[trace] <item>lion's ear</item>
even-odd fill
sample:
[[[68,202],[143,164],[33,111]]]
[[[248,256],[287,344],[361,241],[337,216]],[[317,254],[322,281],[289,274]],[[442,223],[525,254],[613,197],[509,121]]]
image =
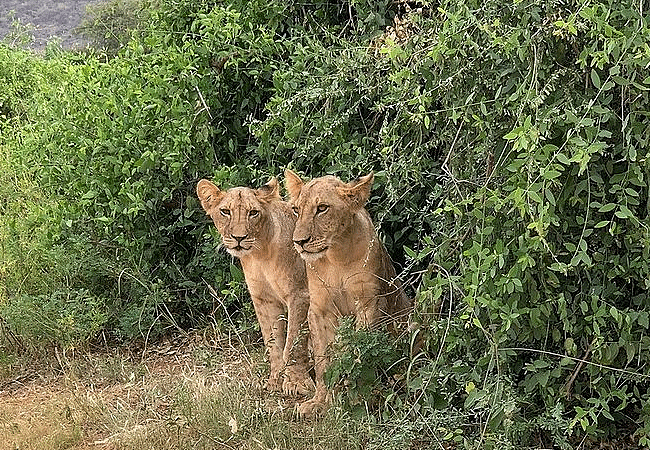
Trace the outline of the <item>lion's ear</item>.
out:
[[[215,185],[211,182],[205,179],[203,179],[198,182],[197,187],[197,195],[201,202],[203,209],[209,214],[212,209],[217,206],[222,199],[225,193],[222,191]]]
[[[304,185],[304,183],[301,178],[292,171],[286,168],[285,173],[285,185],[288,192],[291,200],[296,200],[300,195],[300,193]]]
[[[272,177],[269,182],[257,190],[256,193],[257,196],[260,200],[269,201],[276,199],[281,199],[279,192],[279,183],[276,177]]]
[[[360,177],[359,179],[344,186],[338,187],[338,192],[355,206],[359,208],[363,207],[368,200],[370,196],[374,178],[374,173],[372,172],[367,175]]]

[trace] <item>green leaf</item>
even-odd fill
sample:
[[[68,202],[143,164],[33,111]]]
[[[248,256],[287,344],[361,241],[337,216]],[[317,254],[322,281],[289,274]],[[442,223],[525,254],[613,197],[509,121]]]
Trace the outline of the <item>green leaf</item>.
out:
[[[615,87],[615,83],[612,81],[608,81],[603,84],[602,89],[604,91],[608,91]]]
[[[587,249],[587,244],[585,240],[584,239],[580,239],[579,243],[579,247],[582,251],[586,251]]]
[[[543,178],[549,180],[555,179],[561,175],[561,172],[554,170],[547,170],[542,173]]]
[[[555,206],[556,204],[556,199],[551,189],[545,189],[545,196],[551,205]]]
[[[567,120],[572,123],[578,123],[579,120],[575,114],[570,110],[567,110],[565,111]]]
[[[624,205],[620,205],[618,211],[614,214],[618,217],[622,219],[628,219],[634,217],[634,214],[630,211],[628,207]]]
[[[562,153],[558,153],[556,156],[557,160],[561,163],[565,165],[570,165],[571,163],[571,162],[568,157],[564,154]]]
[[[599,208],[598,212],[604,213],[609,212],[615,209],[618,205],[619,204],[613,203],[609,203]]]
[[[592,83],[598,90],[601,86],[601,83],[600,78],[598,74],[595,69],[592,69],[590,75]]]
[[[575,252],[577,248],[573,243],[569,242],[564,242],[564,247],[570,252]]]
[[[403,248],[408,257],[412,259],[417,259],[417,255],[415,251],[406,246],[403,247]]]
[[[518,127],[513,130],[502,137],[506,140],[514,140],[518,138],[522,133],[523,129],[523,127]]]

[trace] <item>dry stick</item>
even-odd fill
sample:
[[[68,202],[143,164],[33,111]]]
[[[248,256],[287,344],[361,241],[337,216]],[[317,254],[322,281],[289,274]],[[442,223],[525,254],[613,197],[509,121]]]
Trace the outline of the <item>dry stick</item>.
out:
[[[564,354],[531,348],[517,347],[505,347],[497,349],[500,351],[521,351],[538,353],[561,358],[566,358],[576,362],[581,362],[585,364],[600,368],[617,372],[632,376],[636,376],[642,378],[650,378],[650,374],[645,374],[605,365],[578,358],[572,357]]]
[[[166,313],[163,311],[158,314],[156,318],[151,324],[147,331],[145,339],[144,347],[142,351],[142,356],[143,360],[146,355],[148,349],[148,345],[151,333],[155,325],[160,319],[162,317],[166,318],[183,336],[187,337],[188,333],[177,324],[167,306],[163,301],[161,304],[163,308],[168,312]]]
[[[215,300],[217,300],[223,309],[228,320],[232,326],[233,330],[234,330],[237,337],[248,358],[248,362],[252,360],[251,356],[246,347],[243,340],[240,335],[240,334],[225,305],[222,301],[218,293],[206,280],[202,278],[202,280],[206,285],[210,293]]]
[[[460,190],[458,186],[458,182],[454,176],[452,170],[448,165],[452,156],[455,147],[459,137],[459,135],[463,126],[463,122],[461,121],[456,132],[454,139],[443,163],[441,167],[442,167],[443,171],[447,173],[450,177],[455,187],[458,194],[461,195]]]
[[[580,361],[569,380],[565,388],[565,394],[568,399],[571,394],[571,389],[574,382],[578,374],[584,365],[588,358],[590,354],[592,348],[592,344],[589,344],[584,356]]]
[[[11,329],[9,324],[4,317],[0,316],[0,335],[6,335],[9,342],[10,342],[17,348],[24,351],[25,347],[21,341]]]
[[[235,450],[235,447],[233,447],[215,437],[210,436],[210,435],[199,430],[194,427],[192,427],[194,432],[195,432],[201,436],[209,440],[213,443],[229,449]]]
[[[210,110],[205,101],[202,95],[202,94],[197,86],[195,86],[195,89],[205,110],[208,114],[211,120],[214,120],[211,114]],[[198,115],[201,111],[200,111],[196,114]]]
[[[149,339],[154,326],[158,321],[162,317],[167,317],[175,327],[182,332],[185,332],[174,320],[171,313],[163,301],[162,305],[167,311],[167,316],[165,316],[165,312],[160,312],[152,322],[146,333],[144,347],[142,351],[142,358],[145,357],[148,347]],[[120,273],[118,277],[118,295],[120,295],[121,289],[121,284],[122,276],[125,275],[129,277],[134,281],[135,281],[145,288],[149,293],[153,292],[150,288],[136,276],[129,273],[127,268],[124,268]],[[141,323],[142,316],[144,312],[144,305],[140,312],[139,323]]]

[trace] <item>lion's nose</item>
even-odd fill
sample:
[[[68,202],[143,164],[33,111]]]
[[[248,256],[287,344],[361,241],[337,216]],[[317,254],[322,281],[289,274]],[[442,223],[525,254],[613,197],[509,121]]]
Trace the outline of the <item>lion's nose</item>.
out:
[[[231,236],[232,238],[236,240],[238,244],[242,244],[240,243],[247,238],[247,235],[240,236],[232,235]]]
[[[304,245],[308,243],[309,242],[311,238],[309,237],[301,239],[295,239],[293,240],[294,244],[302,248],[304,248]]]

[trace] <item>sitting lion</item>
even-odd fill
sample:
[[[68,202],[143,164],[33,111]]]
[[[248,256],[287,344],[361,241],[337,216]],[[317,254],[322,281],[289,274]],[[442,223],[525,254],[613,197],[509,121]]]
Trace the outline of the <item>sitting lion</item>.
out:
[[[212,219],[222,237],[223,243],[229,253],[240,259],[248,288],[262,332],[264,343],[269,352],[270,366],[270,375],[266,384],[267,390],[282,391],[287,395],[313,393],[314,385],[308,373],[309,361],[307,344],[308,338],[307,314],[309,305],[309,298],[304,264],[293,247],[292,234],[295,222],[290,206],[280,198],[278,181],[273,177],[268,184],[257,190],[243,187],[234,188],[224,192],[208,180],[202,179],[197,186],[197,193],[203,208]]]
[[[311,416],[322,413],[327,406],[328,395],[324,380],[324,373],[328,365],[327,346],[333,342],[338,319],[344,316],[354,316],[359,327],[370,327],[380,324],[387,324],[393,331],[405,325],[412,303],[405,295],[399,282],[389,256],[377,235],[371,219],[364,206],[369,197],[374,177],[372,173],[348,184],[332,176],[317,178],[305,183],[294,172],[285,171],[286,183],[294,213],[298,217],[293,236],[294,245],[306,263],[310,298],[310,307],[308,317],[315,363],[316,389],[314,397],[299,406],[299,413],[304,416]]]

